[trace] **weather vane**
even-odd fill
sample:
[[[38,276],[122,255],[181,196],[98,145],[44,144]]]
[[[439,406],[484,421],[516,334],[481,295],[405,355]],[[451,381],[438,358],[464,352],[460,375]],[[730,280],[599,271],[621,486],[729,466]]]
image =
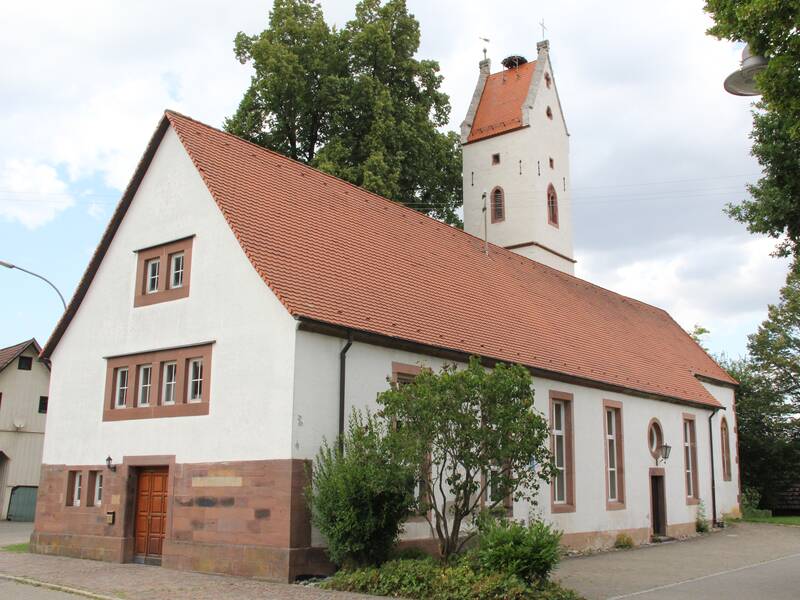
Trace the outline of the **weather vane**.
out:
[[[544,19],[542,19],[539,23],[540,26],[542,30],[542,40],[544,40],[546,35],[545,32],[547,28],[546,28]]]
[[[487,44],[491,42],[490,41],[488,38],[480,37],[479,38],[479,39]],[[487,49],[485,46],[483,49],[484,56],[484,60],[488,59],[487,58]]]

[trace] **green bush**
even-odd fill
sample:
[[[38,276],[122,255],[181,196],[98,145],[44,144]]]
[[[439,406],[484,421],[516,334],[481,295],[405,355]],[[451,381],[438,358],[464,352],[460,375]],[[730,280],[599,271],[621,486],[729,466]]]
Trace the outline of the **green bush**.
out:
[[[618,549],[631,549],[634,545],[633,539],[629,534],[621,533],[617,535],[614,543],[614,547]]]
[[[706,516],[705,507],[704,503],[701,499],[697,507],[696,520],[696,533],[705,533],[709,532],[710,528],[710,524]]]
[[[532,586],[515,576],[504,573],[483,574],[475,570],[465,561],[447,566],[439,565],[430,558],[425,560],[398,560],[386,562],[379,568],[366,568],[348,572],[342,570],[323,583],[322,587],[329,589],[382,596],[400,597],[425,600],[581,600],[577,594],[554,583],[546,582]]]
[[[349,568],[380,563],[387,559],[415,502],[413,494],[414,470],[400,460],[393,437],[382,422],[369,413],[354,411],[350,418],[348,429],[343,438],[343,451],[324,442],[313,466],[310,485],[306,492],[310,505],[313,523],[327,539],[329,557],[335,564]]]
[[[560,539],[562,534],[541,521],[533,521],[527,526],[517,522],[501,520],[488,520],[482,522],[474,557],[477,564],[483,573],[502,573],[514,576],[527,583],[545,582],[561,557]]]

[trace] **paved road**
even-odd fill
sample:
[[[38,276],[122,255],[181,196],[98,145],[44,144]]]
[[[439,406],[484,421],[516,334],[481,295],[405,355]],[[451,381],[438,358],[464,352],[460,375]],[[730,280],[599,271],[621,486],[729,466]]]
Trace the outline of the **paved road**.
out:
[[[741,523],[720,532],[694,540],[565,560],[556,572],[556,578],[584,595],[590,600],[612,599],[663,600],[673,599],[734,600],[742,599],[797,600],[800,596],[800,528],[761,524]]]
[[[79,600],[79,596],[35,586],[0,580],[0,598],[11,600]]]
[[[0,547],[2,546],[28,542],[33,529],[33,523],[27,522],[22,522],[0,521]]]

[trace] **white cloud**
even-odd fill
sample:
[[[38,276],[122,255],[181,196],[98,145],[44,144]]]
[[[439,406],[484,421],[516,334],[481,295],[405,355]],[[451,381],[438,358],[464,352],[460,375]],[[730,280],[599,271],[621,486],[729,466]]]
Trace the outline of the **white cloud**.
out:
[[[37,228],[54,219],[60,212],[73,205],[74,201],[67,189],[67,184],[60,179],[56,170],[51,166],[29,160],[7,160],[0,168],[0,215],[9,220],[17,221],[30,229]]]

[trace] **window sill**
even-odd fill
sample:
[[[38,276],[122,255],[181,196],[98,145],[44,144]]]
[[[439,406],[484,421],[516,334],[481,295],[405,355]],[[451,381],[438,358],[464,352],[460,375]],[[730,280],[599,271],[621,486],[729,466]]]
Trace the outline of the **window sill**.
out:
[[[200,416],[209,414],[209,402],[192,402],[194,403],[179,404],[118,409],[106,409],[103,413],[103,421],[113,421],[160,418],[191,416]]]
[[[624,502],[614,501],[607,501],[606,506],[607,511],[619,510],[623,510],[627,507]]]
[[[697,505],[701,502],[699,498],[691,497],[687,497],[686,500],[686,504],[689,505]]]
[[[574,504],[565,503],[561,503],[557,504],[553,503],[551,506],[551,513],[554,514],[571,513],[576,511],[576,508]]]

